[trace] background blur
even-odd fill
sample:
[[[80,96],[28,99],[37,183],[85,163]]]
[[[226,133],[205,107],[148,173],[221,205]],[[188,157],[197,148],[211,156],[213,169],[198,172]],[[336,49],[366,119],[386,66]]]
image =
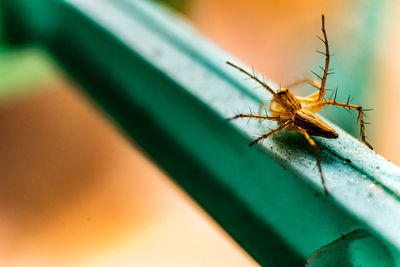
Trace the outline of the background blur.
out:
[[[244,252],[188,197],[167,178],[134,144],[128,143],[92,104],[80,92],[79,88],[45,52],[32,46],[16,50],[5,47],[2,42],[0,59],[0,262],[8,266],[254,266],[255,262]],[[367,134],[376,151],[396,164],[400,164],[400,141],[397,137],[400,124],[400,78],[397,74],[400,70],[400,32],[396,31],[400,24],[400,3],[396,1],[330,0],[326,1],[204,0],[157,1],[171,5],[202,33],[212,39],[219,45],[253,66],[272,80],[283,85],[310,75],[310,69],[318,70],[318,65],[323,63],[323,57],[313,51],[323,49],[323,45],[315,36],[320,34],[321,14],[325,14],[327,31],[333,55],[332,64],[335,74],[329,77],[328,88],[339,86],[338,101],[346,101],[348,94],[354,96],[353,103],[374,109],[368,116]],[[356,113],[327,108],[322,114],[358,137],[359,127]],[[307,93],[310,89],[298,89],[297,94]]]

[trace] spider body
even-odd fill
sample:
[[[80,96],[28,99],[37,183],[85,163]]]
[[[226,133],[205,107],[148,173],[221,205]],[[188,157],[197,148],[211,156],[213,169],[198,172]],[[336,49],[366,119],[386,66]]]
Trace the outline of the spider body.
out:
[[[362,141],[372,150],[372,147],[366,140],[364,129],[364,118],[363,107],[348,103],[336,102],[336,92],[334,99],[324,99],[326,91],[325,87],[328,74],[330,58],[329,50],[329,46],[325,29],[325,20],[322,14],[322,28],[323,38],[318,37],[325,44],[325,52],[319,52],[325,56],[325,68],[320,67],[323,71],[323,76],[313,73],[320,78],[321,82],[308,78],[295,82],[280,89],[276,92],[263,82],[257,78],[255,74],[252,74],[228,61],[227,64],[244,73],[257,82],[269,92],[273,97],[269,106],[270,115],[239,114],[227,120],[242,118],[253,118],[261,120],[269,120],[276,121],[279,127],[263,135],[252,141],[249,145],[251,146],[260,141],[284,129],[288,129],[298,132],[304,136],[314,150],[315,155],[324,191],[328,196],[328,191],[325,182],[322,170],[318,148],[314,140],[309,136],[319,136],[332,139],[338,138],[338,133],[314,113],[329,105],[355,110],[358,112],[358,116],[360,123],[360,129]],[[294,95],[287,89],[306,82],[311,84],[319,90],[307,96],[303,97]],[[262,109],[267,103],[262,103],[259,110],[259,114],[261,114]]]
[[[331,139],[339,137],[336,131],[316,115],[314,113],[322,109],[325,105],[319,103],[316,98],[318,96],[300,97],[296,97],[290,92],[288,88],[280,88],[277,92],[275,97],[271,101],[269,111],[275,116],[279,116],[280,120],[280,124],[290,121],[294,124],[287,127],[289,130],[299,131],[299,129],[306,129],[309,135],[320,136]],[[285,103],[285,105],[283,106],[279,103]],[[284,106],[289,107],[288,111]]]

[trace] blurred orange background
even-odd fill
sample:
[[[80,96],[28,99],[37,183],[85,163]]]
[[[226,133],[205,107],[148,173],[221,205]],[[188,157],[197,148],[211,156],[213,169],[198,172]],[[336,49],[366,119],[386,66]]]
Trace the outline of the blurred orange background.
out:
[[[79,86],[62,73],[47,55],[34,49],[24,51],[2,52],[1,77],[13,77],[0,80],[0,170],[0,262],[7,266],[253,266],[257,265],[216,223],[147,158],[145,153],[127,141],[96,107],[80,91]],[[324,60],[313,51],[322,47],[315,35],[320,34],[320,15],[326,14],[328,37],[336,51],[344,54],[343,59],[350,60],[358,48],[351,40],[367,23],[361,17],[370,7],[363,1],[257,1],[192,0],[184,2],[183,12],[189,21],[201,32],[222,47],[257,69],[273,81],[284,84],[310,75],[309,69]],[[373,124],[367,128],[369,139],[376,151],[395,163],[400,164],[400,142],[396,137],[400,121],[397,100],[400,94],[399,59],[400,35],[395,30],[399,24],[399,3],[395,1],[380,1],[379,27],[374,36],[373,55],[369,72],[373,76],[353,103],[375,108],[368,119]],[[354,123],[357,115],[345,113],[347,118]],[[20,64],[24,64],[26,70],[17,72]]]

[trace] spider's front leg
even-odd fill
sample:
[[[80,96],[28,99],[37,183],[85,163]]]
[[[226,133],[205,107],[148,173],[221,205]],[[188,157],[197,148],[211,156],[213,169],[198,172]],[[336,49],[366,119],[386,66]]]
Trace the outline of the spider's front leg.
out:
[[[329,45],[325,28],[325,18],[323,14],[322,17],[322,25],[321,29],[323,34],[323,38],[317,36],[324,44],[325,48],[325,52],[320,51],[316,51],[319,53],[325,56],[325,65],[323,69],[320,65],[320,67],[323,71],[323,73],[322,77],[316,73],[314,71],[313,74],[316,75],[321,81],[321,83],[320,83],[309,77],[302,80],[297,81],[287,86],[290,87],[296,86],[298,85],[306,82],[310,83],[320,91],[315,93],[314,93],[307,97],[315,98],[319,101],[321,101],[326,93],[326,87],[325,89],[327,78],[327,77],[330,73],[329,72],[330,54],[329,49]]]
[[[261,115],[247,114],[239,114],[229,118],[227,118],[227,120],[231,120],[239,118],[253,118],[261,120],[265,120],[280,121],[280,117],[278,116],[265,116]]]
[[[324,44],[325,46],[325,53],[321,52],[320,53],[324,55],[325,55],[325,63],[323,76],[319,78],[321,78],[321,83],[320,90],[319,94],[318,99],[320,102],[322,100],[326,92],[325,85],[326,85],[327,75],[328,77],[330,58],[329,45],[325,28],[325,18],[323,14],[322,16],[322,28],[321,28],[323,35],[323,39],[318,37]]]
[[[321,101],[326,93],[326,87],[325,89],[327,78],[327,77],[330,73],[329,72],[330,54],[329,49],[329,45],[325,28],[325,18],[323,14],[322,17],[322,25],[321,29],[323,34],[323,38],[319,37],[318,37],[323,43],[325,47],[325,52],[317,51],[318,52],[325,56],[325,64],[324,68],[320,67],[323,71],[323,75],[321,76],[314,72],[313,72],[321,81],[321,83],[309,77],[306,78],[295,82],[284,87],[289,88],[299,85],[303,83],[309,83],[311,84],[319,90],[319,92],[314,93],[308,96],[308,98],[313,98],[319,100],[317,101]]]
[[[329,105],[336,106],[340,107],[353,109],[358,111],[358,115],[360,122],[360,129],[362,141],[364,143],[371,149],[373,149],[373,148],[367,141],[365,135],[365,128],[364,124],[365,124],[363,116],[363,108],[360,106],[350,104],[346,103],[337,102],[333,100],[326,100],[325,99],[324,104]]]

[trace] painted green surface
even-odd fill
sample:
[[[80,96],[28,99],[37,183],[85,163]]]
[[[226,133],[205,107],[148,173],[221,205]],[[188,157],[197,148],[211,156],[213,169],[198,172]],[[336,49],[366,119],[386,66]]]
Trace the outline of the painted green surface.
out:
[[[314,156],[306,141],[297,133],[283,132],[267,140],[260,147],[249,148],[247,144],[252,137],[264,132],[275,124],[240,121],[228,122],[224,119],[239,111],[255,110],[267,94],[261,89],[254,89],[254,84],[226,65],[225,60],[241,63],[230,55],[219,49],[169,12],[145,1],[105,1],[52,0],[40,5],[34,0],[4,0],[6,37],[12,43],[39,42],[49,50],[66,70],[81,84],[87,94],[102,106],[107,115],[185,190],[245,249],[263,266],[301,266],[309,256],[318,251],[318,259],[326,265],[332,263],[329,255],[319,250],[330,244],[347,243],[353,258],[363,266],[372,266],[376,259],[363,256],[370,247],[382,252],[375,255],[385,264],[399,264],[400,234],[400,170],[334,125],[341,138],[335,140],[316,139],[321,148],[322,166],[331,195],[323,196]],[[343,239],[342,236],[361,228],[368,238]],[[332,245],[328,253],[341,251]],[[344,256],[343,264],[349,262]]]
[[[313,253],[306,263],[306,267],[331,266],[371,266],[390,267],[395,266],[395,262],[390,260],[390,256],[391,252],[378,240],[368,233],[362,230],[357,229],[347,234],[327,245],[321,248],[317,251]]]

